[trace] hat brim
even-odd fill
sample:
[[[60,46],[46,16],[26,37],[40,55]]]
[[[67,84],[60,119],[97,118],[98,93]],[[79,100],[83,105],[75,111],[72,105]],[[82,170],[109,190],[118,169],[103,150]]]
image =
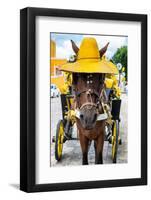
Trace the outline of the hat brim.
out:
[[[113,63],[102,59],[103,60],[97,59],[82,59],[72,63],[67,63],[61,66],[60,70],[63,71],[75,73],[103,73],[114,74],[118,74],[118,70],[116,66]]]

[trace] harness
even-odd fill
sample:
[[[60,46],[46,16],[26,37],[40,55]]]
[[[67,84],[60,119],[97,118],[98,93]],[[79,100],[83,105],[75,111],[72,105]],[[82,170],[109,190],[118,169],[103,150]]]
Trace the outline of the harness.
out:
[[[96,91],[92,89],[87,89],[89,90],[85,90],[80,92],[75,92],[75,96],[78,97],[82,96],[81,95],[81,94],[86,93],[87,97],[89,96],[90,98],[90,103],[89,101],[83,104],[81,104],[83,105],[78,108],[81,109],[86,106],[88,105],[89,107],[90,105],[89,109],[91,109],[93,107],[97,107],[97,104],[93,103],[92,100],[92,94],[94,94],[98,97],[96,98],[99,98],[99,93]]]
[[[103,101],[103,97],[104,89],[102,89],[100,95],[96,90],[92,89],[86,89],[88,90],[84,90],[79,92],[76,91],[75,93],[76,99],[78,96],[79,98],[81,94],[86,93],[87,97],[89,96],[90,97],[90,101],[88,101],[80,106],[81,107],[78,107],[77,102],[76,100],[76,106],[75,113],[76,117],[80,119],[80,115],[81,109],[83,109],[86,105],[87,107],[87,109],[91,109],[93,107],[96,109],[98,114],[97,115],[97,120],[95,121],[99,121],[107,119],[108,117],[105,107],[105,105]],[[92,95],[95,95],[98,99],[97,103],[93,103],[92,100]],[[99,106],[101,106],[103,110],[103,113],[100,113],[99,110]]]

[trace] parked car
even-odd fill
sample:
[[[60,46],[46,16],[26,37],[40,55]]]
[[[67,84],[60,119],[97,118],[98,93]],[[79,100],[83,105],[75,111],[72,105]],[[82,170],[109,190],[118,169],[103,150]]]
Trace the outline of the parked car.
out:
[[[60,93],[60,91],[59,90],[55,84],[51,84],[50,89],[51,89],[50,94],[51,92],[51,96],[52,98],[59,97]]]

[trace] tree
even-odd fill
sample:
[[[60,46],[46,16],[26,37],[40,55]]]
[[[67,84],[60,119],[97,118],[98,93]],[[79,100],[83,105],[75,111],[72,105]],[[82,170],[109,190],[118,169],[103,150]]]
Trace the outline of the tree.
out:
[[[127,81],[127,46],[123,46],[119,48],[118,48],[114,55],[113,55],[112,59],[115,64],[121,63],[124,69],[123,69],[125,72],[125,77]]]

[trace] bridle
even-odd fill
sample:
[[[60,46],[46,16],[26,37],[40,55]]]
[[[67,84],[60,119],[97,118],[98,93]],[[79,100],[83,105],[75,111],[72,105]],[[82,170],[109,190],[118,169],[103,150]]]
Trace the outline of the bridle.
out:
[[[89,89],[81,92],[78,92],[77,96],[76,97],[82,94],[82,93],[86,93],[91,96],[93,94],[95,94],[98,98],[98,99],[97,103],[93,103],[92,101],[92,97],[90,102],[87,102],[83,104],[79,107],[76,107],[75,110],[75,114],[76,118],[80,119],[80,117],[81,109],[85,107],[86,105],[88,110],[89,109],[90,109],[94,107],[96,109],[97,113],[97,117],[96,121],[99,121],[106,120],[108,117],[106,110],[104,108],[104,104],[102,98],[104,89],[102,89],[100,95],[95,91],[93,91]],[[99,106],[101,106],[103,113],[99,111]]]
[[[90,88],[80,91],[79,91],[75,88],[74,87],[75,97],[75,116],[80,119],[80,114],[82,110],[83,109],[85,108],[90,110],[91,109],[93,108],[96,109],[97,116],[97,120],[95,121],[99,121],[107,119],[107,114],[104,108],[104,104],[103,100],[105,92],[104,91],[104,77],[103,75],[101,80],[100,78],[100,86],[99,92],[96,90],[92,88],[93,81],[91,80],[92,76],[93,75],[89,75],[87,81],[87,86],[91,85]],[[86,98],[87,98],[86,102],[81,105],[80,106],[79,98],[82,94],[86,94]],[[92,95],[96,97],[96,103],[93,102],[93,100]]]
[[[77,91],[76,90],[75,95],[77,101],[76,102],[79,102],[78,99],[82,94],[86,93],[87,99],[87,101],[80,106],[79,105],[78,103],[77,103],[76,107],[80,110],[84,108],[86,105],[87,107],[87,109],[91,109],[93,106],[96,110],[101,104],[101,100],[103,88],[100,93],[98,92],[94,89],[88,89],[86,90],[81,91]],[[95,95],[97,98],[97,102],[95,103],[93,103],[92,99],[92,95]],[[89,102],[88,100],[88,96],[90,100]]]

